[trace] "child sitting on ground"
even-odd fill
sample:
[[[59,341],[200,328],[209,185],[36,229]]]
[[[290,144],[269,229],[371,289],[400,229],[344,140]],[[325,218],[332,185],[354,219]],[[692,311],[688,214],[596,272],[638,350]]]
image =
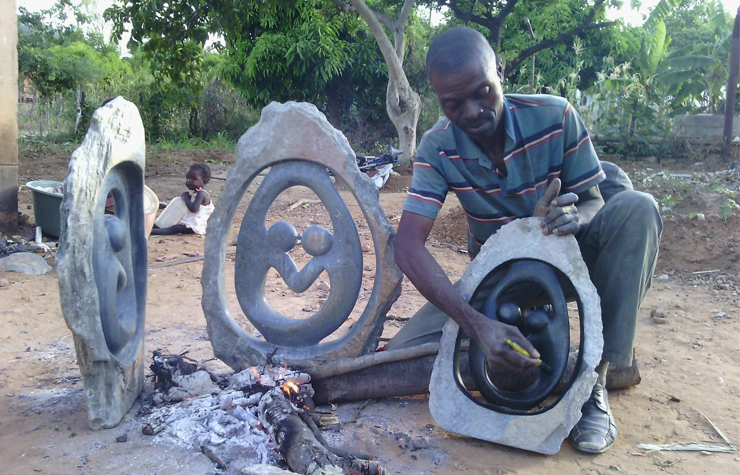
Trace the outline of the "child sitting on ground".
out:
[[[190,191],[183,193],[181,197],[173,199],[167,208],[173,206],[177,200],[181,200],[187,208],[177,224],[166,227],[158,227],[156,223],[151,235],[197,234],[202,235],[206,233],[207,220],[214,210],[214,206],[208,192],[202,188],[211,180],[211,169],[203,163],[194,163],[189,169],[186,175],[186,186]],[[168,212],[166,208],[162,215]]]

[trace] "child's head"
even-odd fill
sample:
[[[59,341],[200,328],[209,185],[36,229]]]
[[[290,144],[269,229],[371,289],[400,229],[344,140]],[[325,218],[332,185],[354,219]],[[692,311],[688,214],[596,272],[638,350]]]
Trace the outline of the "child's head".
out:
[[[193,163],[190,167],[186,175],[186,186],[188,189],[195,190],[203,187],[211,180],[211,170],[206,164],[200,163]]]

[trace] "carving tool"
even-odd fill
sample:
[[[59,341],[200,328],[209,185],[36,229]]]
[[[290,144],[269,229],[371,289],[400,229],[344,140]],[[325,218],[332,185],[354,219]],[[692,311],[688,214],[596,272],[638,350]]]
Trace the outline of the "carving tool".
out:
[[[506,339],[504,342],[516,352],[527,358],[533,358],[529,352],[518,344],[510,339]],[[544,372],[548,374],[552,374],[552,370],[549,365],[548,365],[541,360],[542,359],[536,358],[537,364]]]

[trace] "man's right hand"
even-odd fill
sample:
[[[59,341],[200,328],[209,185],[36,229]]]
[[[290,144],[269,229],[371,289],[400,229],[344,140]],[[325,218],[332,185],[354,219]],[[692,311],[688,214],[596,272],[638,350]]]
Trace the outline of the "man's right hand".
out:
[[[476,318],[473,324],[475,331],[471,336],[476,342],[485,356],[488,366],[493,369],[504,369],[512,371],[521,371],[528,368],[537,366],[537,359],[541,355],[522,334],[517,327],[490,319],[479,313],[480,318]],[[529,352],[532,358],[528,358],[520,354],[504,342],[508,338]]]

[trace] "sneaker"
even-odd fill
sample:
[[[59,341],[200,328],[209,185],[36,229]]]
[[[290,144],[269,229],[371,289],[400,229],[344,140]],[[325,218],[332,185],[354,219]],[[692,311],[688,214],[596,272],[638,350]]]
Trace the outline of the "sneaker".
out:
[[[587,453],[597,454],[602,453],[609,449],[614,443],[618,433],[614,418],[610,408],[606,389],[601,384],[595,384],[590,397],[582,407],[582,417],[572,430],[569,436],[572,444],[577,450]]]

